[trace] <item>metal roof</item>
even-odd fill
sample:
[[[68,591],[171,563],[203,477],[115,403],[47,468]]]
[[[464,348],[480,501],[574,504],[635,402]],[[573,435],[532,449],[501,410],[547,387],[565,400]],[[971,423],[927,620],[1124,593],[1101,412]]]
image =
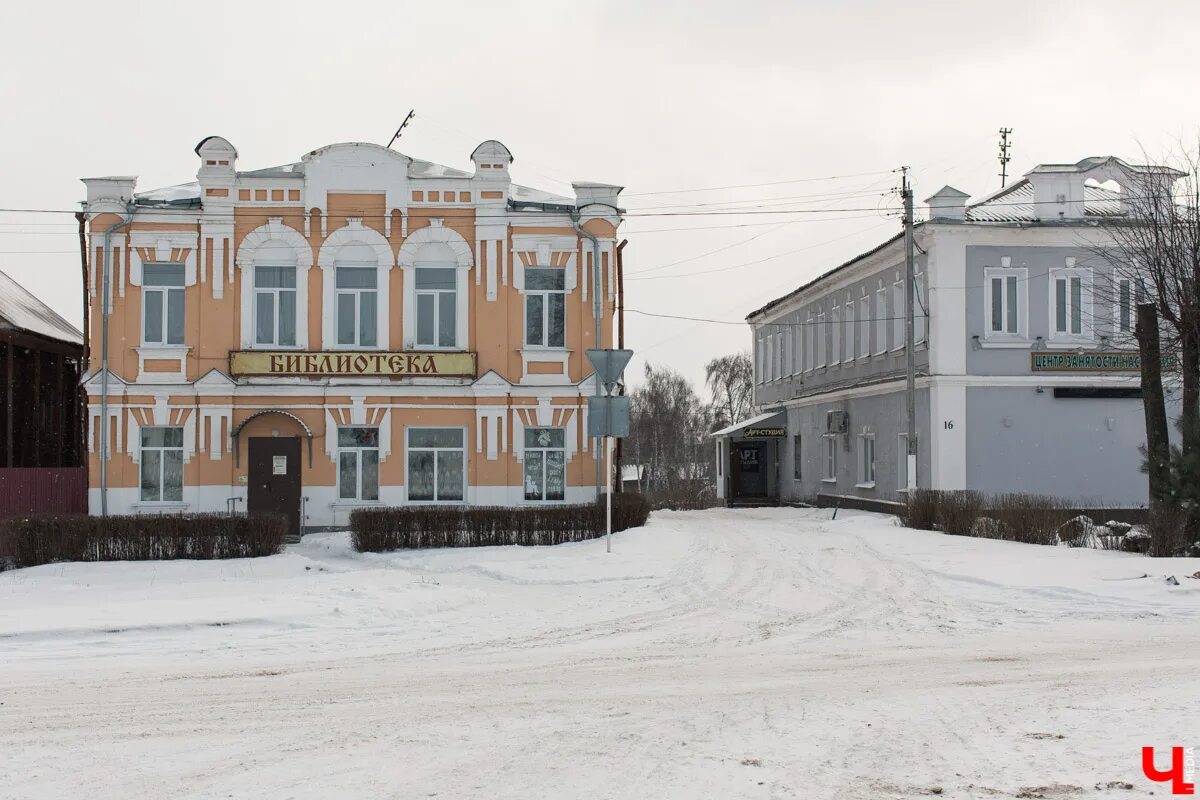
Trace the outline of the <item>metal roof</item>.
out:
[[[83,341],[82,333],[5,273],[0,270],[0,327],[9,327],[61,341],[82,345]]]
[[[974,204],[968,205],[965,220],[969,222],[1035,222],[1033,199],[1033,188],[1028,179],[1022,179]],[[1118,216],[1122,215],[1120,193],[1102,187],[1085,184],[1084,189],[1085,216],[1094,218]]]
[[[709,438],[713,437],[729,435],[748,427],[761,424],[770,421],[781,426],[786,425],[786,417],[783,411],[776,409],[776,410],[761,414],[739,422],[722,429],[710,433]]]

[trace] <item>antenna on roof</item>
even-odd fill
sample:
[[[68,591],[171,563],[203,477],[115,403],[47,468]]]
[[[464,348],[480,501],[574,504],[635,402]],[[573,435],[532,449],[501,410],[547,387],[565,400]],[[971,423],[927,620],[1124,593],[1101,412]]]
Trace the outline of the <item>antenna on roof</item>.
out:
[[[1001,170],[999,174],[1001,178],[1001,188],[1005,188],[1007,175],[1007,166],[1011,158],[1009,151],[1011,145],[1009,137],[1012,132],[1011,128],[1002,127],[999,130],[1000,139],[999,144],[999,159]]]
[[[387,146],[390,149],[394,143],[401,135],[404,130],[415,116],[415,108],[409,111],[404,120],[395,132]]]

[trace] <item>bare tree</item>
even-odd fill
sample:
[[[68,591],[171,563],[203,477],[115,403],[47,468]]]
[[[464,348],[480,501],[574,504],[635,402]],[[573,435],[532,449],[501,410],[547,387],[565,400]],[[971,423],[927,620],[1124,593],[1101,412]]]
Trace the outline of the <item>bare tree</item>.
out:
[[[1181,148],[1174,167],[1134,166],[1122,191],[1123,215],[1107,219],[1103,225],[1113,244],[1096,248],[1096,254],[1113,265],[1114,275],[1108,290],[1123,315],[1138,305],[1137,320],[1142,330],[1134,330],[1141,355],[1144,401],[1157,407],[1147,409],[1147,467],[1151,480],[1150,494],[1153,502],[1167,500],[1184,508],[1190,529],[1200,528],[1200,503],[1196,503],[1200,474],[1189,474],[1200,459],[1200,180],[1200,144],[1191,151]],[[1161,367],[1164,360],[1178,370],[1181,389],[1180,447],[1170,449],[1160,419],[1165,419]],[[1160,462],[1169,452],[1167,468]],[[1153,325],[1160,331],[1146,330]]]
[[[700,399],[691,385],[682,375],[666,367],[656,368],[649,363],[645,365],[644,382],[631,391],[631,430],[625,449],[625,455],[642,469],[644,490],[657,507],[702,507],[712,492],[710,448],[705,436],[711,430],[709,409]]]
[[[729,425],[749,417],[753,402],[753,364],[751,354],[745,351],[711,359],[705,366],[706,378],[706,385],[710,393],[714,427],[720,428]]]

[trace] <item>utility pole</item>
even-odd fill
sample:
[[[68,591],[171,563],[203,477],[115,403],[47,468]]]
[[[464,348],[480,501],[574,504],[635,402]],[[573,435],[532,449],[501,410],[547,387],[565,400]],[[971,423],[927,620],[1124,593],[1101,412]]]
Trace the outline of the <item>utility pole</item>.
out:
[[[1011,158],[1009,153],[1010,147],[1010,142],[1009,137],[1012,132],[1011,128],[1002,127],[999,130],[1000,139],[999,144],[999,159],[1001,170],[999,174],[1001,178],[1001,188],[1005,187],[1007,175],[1007,166]]]
[[[902,167],[902,196],[904,204],[904,230],[906,277],[905,323],[906,361],[906,414],[907,418],[906,453],[906,488],[911,491],[917,487],[917,444],[915,402],[915,338],[914,315],[915,277],[913,217],[913,193],[908,174],[908,167]]]

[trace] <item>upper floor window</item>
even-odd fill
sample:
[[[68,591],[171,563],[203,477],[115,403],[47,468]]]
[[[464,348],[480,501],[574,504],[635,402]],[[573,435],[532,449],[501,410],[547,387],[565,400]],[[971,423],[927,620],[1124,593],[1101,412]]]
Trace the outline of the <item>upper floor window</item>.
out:
[[[914,276],[914,280],[912,289],[914,294],[913,300],[914,308],[914,342],[919,343],[925,342],[927,334],[927,306],[924,300],[923,283],[923,273],[917,271]]]
[[[255,345],[296,346],[297,272],[296,266],[272,266],[254,265],[254,293]]]
[[[144,264],[143,269],[143,344],[180,345],[184,343],[185,306],[184,302],[185,268],[183,264]]]
[[[1023,269],[1001,268],[984,268],[984,299],[987,317],[986,338],[1010,338],[1023,339],[1026,335],[1025,291],[1027,271]]]
[[[1121,278],[1117,280],[1116,326],[1118,334],[1131,334],[1136,326],[1136,306],[1146,301],[1146,289],[1145,284],[1141,279],[1135,280],[1127,278]]]
[[[565,347],[565,273],[563,269],[551,268],[525,268],[526,335],[525,344],[537,347]]]
[[[526,428],[524,432],[524,469],[525,499],[529,501],[560,501],[565,499],[565,431],[561,428]]]
[[[831,364],[836,365],[841,361],[841,334],[842,328],[840,319],[841,311],[840,306],[834,306],[831,311],[831,325],[830,329],[831,341],[831,355],[829,360]]]
[[[346,346],[374,347],[377,343],[378,274],[376,267],[350,267],[338,265],[335,270],[335,289],[337,345]]]
[[[415,274],[416,309],[417,316],[416,341],[417,346],[445,348],[456,347],[457,311],[457,270],[452,267],[416,267]]]
[[[853,301],[849,301],[845,306],[843,321],[844,327],[843,352],[842,360],[847,363],[853,361],[854,357],[854,306]]]
[[[182,502],[184,430],[180,427],[145,427],[140,429],[140,499],[144,502]]]
[[[859,302],[859,315],[858,319],[859,325],[858,341],[859,345],[859,356],[864,358],[870,356],[871,352],[870,345],[870,298],[864,295]]]
[[[1051,327],[1052,339],[1090,339],[1092,335],[1092,326],[1090,317],[1091,301],[1091,281],[1090,270],[1070,268],[1051,271]]]
[[[875,294],[874,318],[875,322],[874,329],[875,343],[874,352],[879,355],[887,351],[887,328],[886,295],[885,290],[881,285]]]
[[[893,283],[892,292],[892,349],[902,349],[906,344],[906,337],[907,308],[904,299],[904,280],[898,280]]]
[[[375,427],[338,427],[338,500],[363,501],[375,501],[379,499],[379,429]]]

